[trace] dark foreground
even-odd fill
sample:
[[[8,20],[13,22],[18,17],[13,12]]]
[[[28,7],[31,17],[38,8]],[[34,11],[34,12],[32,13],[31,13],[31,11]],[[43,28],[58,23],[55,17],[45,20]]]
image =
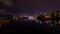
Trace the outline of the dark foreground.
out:
[[[60,25],[55,25],[51,27],[51,25],[50,24],[46,24],[42,23],[44,24],[37,23],[34,21],[30,21],[32,20],[28,21],[15,21],[5,25],[2,25],[0,31],[1,29],[1,33],[8,33],[6,34],[14,33],[27,32],[60,32]]]

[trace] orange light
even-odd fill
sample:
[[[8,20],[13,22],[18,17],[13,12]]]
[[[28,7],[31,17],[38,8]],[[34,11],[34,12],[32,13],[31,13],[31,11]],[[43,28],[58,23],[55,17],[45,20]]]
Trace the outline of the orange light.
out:
[[[45,16],[45,18],[51,18],[51,16]]]
[[[59,19],[59,23],[60,25],[60,21]]]

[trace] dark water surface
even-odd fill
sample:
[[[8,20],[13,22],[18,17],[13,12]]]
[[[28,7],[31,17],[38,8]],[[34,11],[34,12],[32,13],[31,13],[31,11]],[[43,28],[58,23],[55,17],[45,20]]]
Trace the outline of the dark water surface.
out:
[[[29,21],[14,21],[11,23],[4,25],[1,26],[1,32],[8,33],[8,34],[11,33],[16,33],[19,32],[17,33],[24,32],[60,32],[60,25],[55,25],[52,26],[49,24],[42,23],[44,24],[36,23],[36,22],[32,20],[27,20]]]

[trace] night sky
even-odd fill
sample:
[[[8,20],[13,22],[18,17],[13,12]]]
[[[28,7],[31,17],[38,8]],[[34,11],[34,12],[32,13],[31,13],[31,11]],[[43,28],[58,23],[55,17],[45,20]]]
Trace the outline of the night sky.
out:
[[[40,10],[42,13],[45,13],[52,10],[60,10],[60,0],[14,0],[14,6],[13,7],[17,9],[15,9],[16,11],[12,13],[14,13],[21,15],[31,15],[39,13]],[[10,11],[12,12],[12,10]],[[13,10],[14,10],[14,9],[13,8]]]

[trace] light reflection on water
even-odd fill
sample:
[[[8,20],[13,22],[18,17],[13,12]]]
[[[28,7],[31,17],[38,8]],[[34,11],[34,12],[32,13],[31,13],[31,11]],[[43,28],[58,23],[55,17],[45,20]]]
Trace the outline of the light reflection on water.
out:
[[[40,24],[44,23],[49,24],[47,23],[51,23],[51,19],[50,21],[43,21],[35,20],[36,23],[40,22]]]
[[[43,22],[47,24],[52,23],[56,24],[60,24],[60,20],[58,21],[54,20],[54,22],[52,22],[52,20],[47,21],[43,21],[35,20],[36,23],[40,22],[41,25]]]
[[[52,27],[56,25],[57,24],[52,24],[52,20],[46,21],[42,21],[36,20],[34,21],[38,24],[40,24],[44,25],[44,24],[46,25],[50,25]],[[60,24],[60,21],[59,22]]]
[[[37,20],[34,21],[38,24],[39,21]]]

